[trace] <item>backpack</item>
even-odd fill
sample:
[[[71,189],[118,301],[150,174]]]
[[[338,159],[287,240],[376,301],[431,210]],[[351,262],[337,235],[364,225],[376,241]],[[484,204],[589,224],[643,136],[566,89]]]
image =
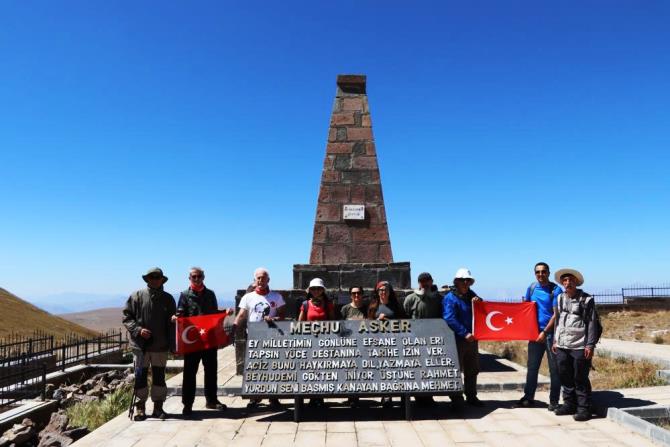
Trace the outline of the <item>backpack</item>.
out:
[[[539,286],[539,282],[535,282],[530,285],[529,290],[528,298],[530,302],[530,297],[532,297],[533,293],[538,286]],[[550,294],[552,299],[554,298],[556,291],[556,287],[557,289],[558,285],[550,281],[549,283],[552,287],[552,290]]]
[[[599,313],[598,314],[597,309],[595,306],[595,299],[589,295],[582,293],[579,299],[580,313],[582,319],[589,324],[594,324],[596,337],[594,344],[597,344],[602,336],[603,328]],[[591,297],[591,301],[593,308],[594,319],[591,321],[588,316],[591,314],[586,312],[586,298]],[[558,298],[558,305],[559,311],[564,311],[568,312],[571,310],[564,307],[563,304],[565,301],[563,298],[564,294],[562,292]]]

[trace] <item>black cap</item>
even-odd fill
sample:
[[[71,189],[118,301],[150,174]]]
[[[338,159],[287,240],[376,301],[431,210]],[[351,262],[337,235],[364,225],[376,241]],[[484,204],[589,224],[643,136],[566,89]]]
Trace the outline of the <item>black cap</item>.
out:
[[[418,279],[419,282],[426,281],[432,281],[433,279],[430,273],[426,272],[422,272],[424,273],[419,274]]]

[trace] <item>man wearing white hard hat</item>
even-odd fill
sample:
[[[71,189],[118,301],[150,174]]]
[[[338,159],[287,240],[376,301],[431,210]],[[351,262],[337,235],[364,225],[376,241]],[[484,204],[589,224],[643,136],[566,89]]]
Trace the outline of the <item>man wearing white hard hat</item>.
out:
[[[563,405],[554,411],[556,415],[572,415],[576,421],[588,421],[591,416],[591,388],[589,378],[589,373],[595,345],[599,339],[602,328],[595,306],[595,302],[592,296],[577,288],[585,282],[583,276],[579,271],[572,269],[561,269],[555,273],[555,279],[563,285],[565,291],[558,296],[555,336],[552,350],[556,355],[559,374],[563,392]]]
[[[479,360],[478,343],[472,333],[472,303],[482,299],[470,288],[475,281],[468,269],[460,267],[454,276],[454,290],[448,293],[443,300],[443,318],[454,333],[456,340],[460,366],[464,377],[464,393],[468,404],[480,407],[485,404],[477,398],[477,378],[479,371]],[[460,407],[462,396],[454,398],[454,404]]]
[[[252,322],[283,320],[285,316],[285,302],[281,294],[270,290],[269,285],[270,278],[269,273],[266,268],[260,267],[254,271],[254,280],[255,288],[242,297],[239,304],[239,311],[235,321],[236,328],[239,328],[247,322]],[[248,405],[249,408],[254,408],[258,406],[260,399],[252,399]],[[271,406],[276,407],[280,406],[278,399],[270,399]]]

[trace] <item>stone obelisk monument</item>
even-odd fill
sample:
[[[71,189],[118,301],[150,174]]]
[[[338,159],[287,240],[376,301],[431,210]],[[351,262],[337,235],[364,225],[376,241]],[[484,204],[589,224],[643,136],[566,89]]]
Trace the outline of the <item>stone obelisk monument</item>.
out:
[[[319,277],[324,280],[328,289],[344,291],[354,285],[371,288],[380,280],[388,280],[396,289],[410,289],[410,262],[394,263],[386,216],[379,169],[366,88],[366,77],[362,75],[338,75],[337,80],[337,90],[331,117],[317,206],[309,264],[294,265],[294,289],[305,289],[312,278]]]
[[[366,89],[366,77],[362,75],[338,75],[337,80],[337,90],[332,113],[317,205],[309,264],[298,264],[293,266],[293,290],[279,290],[286,302],[286,314],[288,318],[295,318],[298,312],[297,305],[304,299],[309,282],[316,277],[323,279],[330,295],[341,304],[349,302],[348,289],[352,286],[360,286],[370,290],[380,281],[387,280],[393,285],[399,297],[405,297],[410,288],[410,262],[394,262],[386,217],[383,195]],[[236,349],[237,374],[242,374],[243,369],[246,338],[242,330],[235,339]],[[245,290],[239,289],[236,298],[236,308]]]

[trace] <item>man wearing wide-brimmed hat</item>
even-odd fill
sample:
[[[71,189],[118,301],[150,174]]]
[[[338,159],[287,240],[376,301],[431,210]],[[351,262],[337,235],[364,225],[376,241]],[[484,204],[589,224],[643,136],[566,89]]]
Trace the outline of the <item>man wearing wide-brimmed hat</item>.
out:
[[[559,374],[563,391],[563,397],[564,403],[555,411],[556,415],[572,415],[576,421],[585,421],[591,418],[591,390],[589,375],[594,349],[599,337],[598,318],[593,297],[577,287],[584,283],[584,276],[577,270],[565,268],[557,271],[554,278],[563,285],[565,291],[558,296],[556,326],[552,350],[556,355]]]
[[[146,416],[145,404],[148,397],[148,368],[151,367],[152,377],[151,398],[154,404],[152,416],[161,419],[168,417],[162,407],[167,395],[167,390],[165,380],[165,369],[168,352],[173,343],[171,335],[173,328],[172,317],[176,312],[174,297],[163,290],[163,286],[168,279],[158,267],[149,270],[142,277],[147,284],[146,288],[133,292],[127,300],[123,313],[123,322],[130,335],[130,346],[133,352],[135,361],[135,391],[137,399],[134,420],[144,420]]]

